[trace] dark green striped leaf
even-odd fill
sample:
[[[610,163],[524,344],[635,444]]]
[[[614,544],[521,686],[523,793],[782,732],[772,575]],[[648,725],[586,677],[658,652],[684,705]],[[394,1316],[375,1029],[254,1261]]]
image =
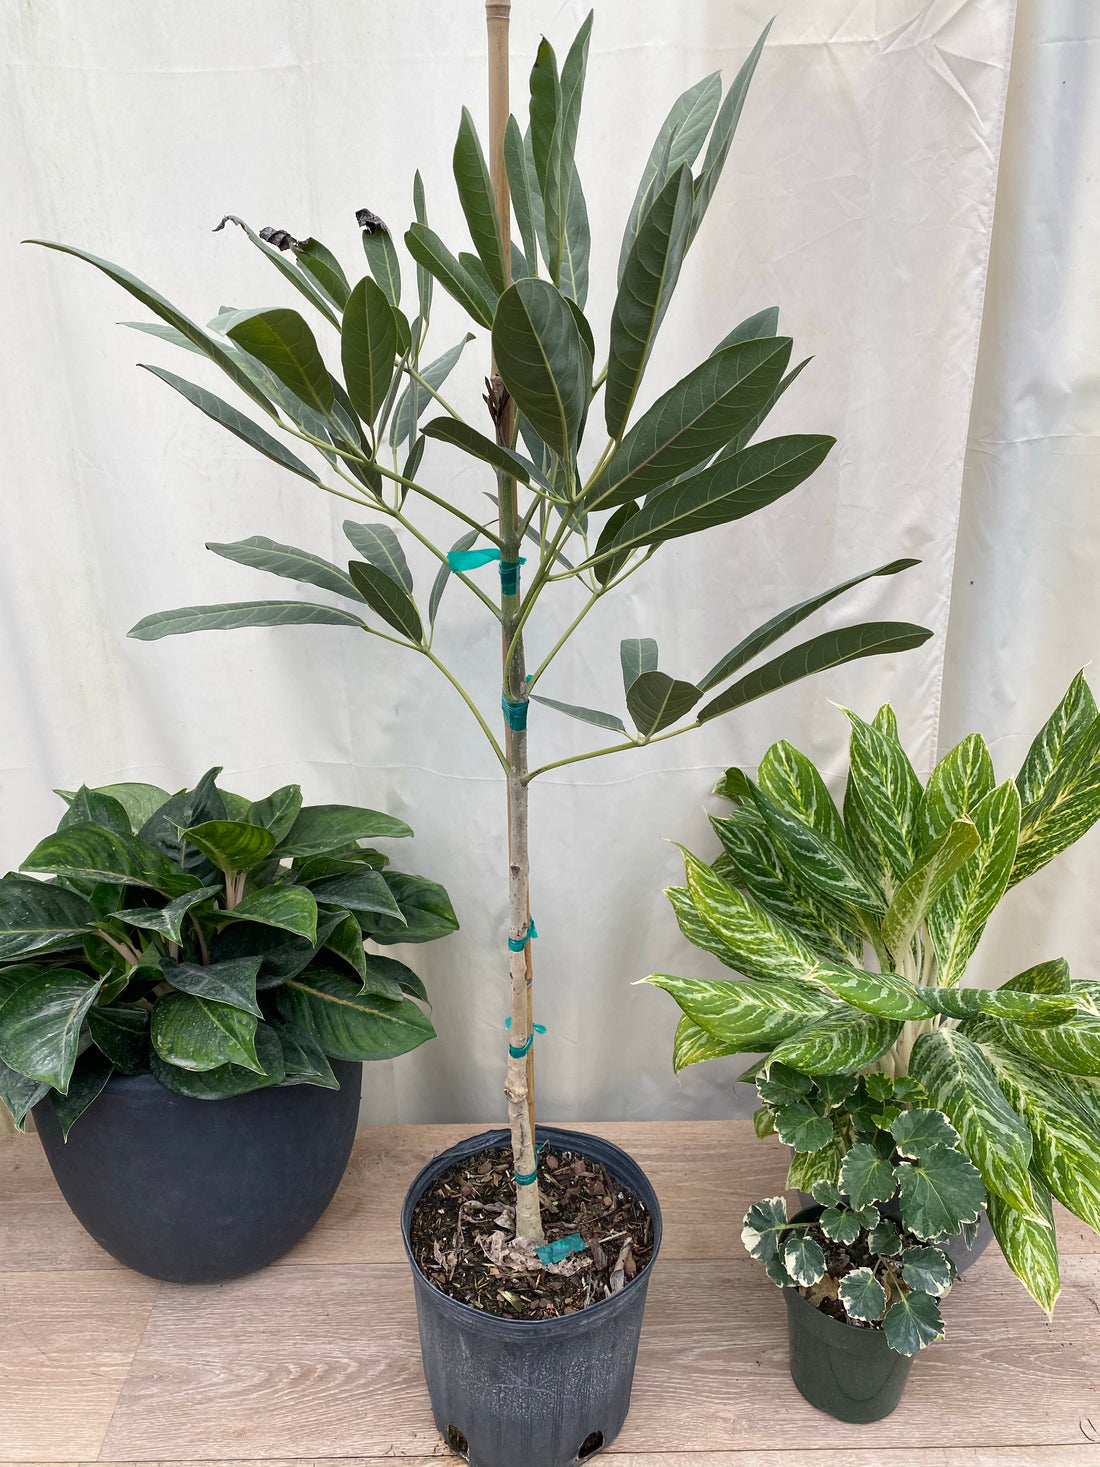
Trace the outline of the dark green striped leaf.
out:
[[[199,1071],[211,1070],[228,1063],[262,1074],[263,1068],[257,1056],[255,1041],[257,1021],[255,1015],[224,1003],[182,992],[170,992],[156,1000],[151,1019],[151,1038],[155,1051],[168,1063],[186,1070]]]
[[[673,1069],[676,1074],[689,1065],[715,1058],[725,1057],[739,1052],[738,1047],[717,1038],[684,1014],[678,1022],[674,1037],[673,1050]]]
[[[117,1006],[92,1006],[87,1015],[88,1027],[92,1040],[109,1061],[124,1074],[138,1074],[148,1069],[149,1027],[149,1013],[147,1009],[123,1005]]]
[[[277,1036],[271,1026],[260,1022],[256,1027],[255,1046],[260,1068],[254,1070],[231,1063],[200,1071],[183,1068],[162,1058],[155,1049],[150,1052],[150,1063],[153,1074],[166,1089],[194,1099],[214,1101],[283,1083],[285,1071],[282,1049]]]
[[[826,896],[872,913],[881,913],[884,909],[881,897],[849,854],[845,845],[803,819],[789,807],[774,800],[765,789],[753,786],[752,798],[771,834],[805,881]]]
[[[1012,781],[1007,781],[975,804],[969,816],[982,839],[978,850],[966,860],[929,909],[926,922],[937,956],[937,983],[944,988],[957,985],[980,938],[986,922],[1009,885],[1020,826],[1019,795]]]
[[[955,819],[968,814],[995,789],[996,783],[992,759],[985,741],[980,734],[972,734],[955,746],[935,767],[920,800],[916,818],[916,841],[919,849],[929,844]]]
[[[808,1021],[825,1015],[831,1006],[828,996],[795,982],[776,980],[757,982],[730,982],[685,978],[664,974],[651,974],[644,981],[667,991],[691,1021],[737,1052],[766,1051],[781,1040],[805,1027]]]
[[[207,998],[258,1017],[263,1018],[256,996],[256,981],[262,960],[258,956],[234,959],[203,965],[188,963],[178,963],[166,958],[162,959],[161,967],[165,980],[179,991],[201,998]]]
[[[75,892],[31,878],[10,875],[0,880],[0,959],[9,959],[53,946],[91,930],[95,914],[87,899]]]
[[[231,875],[251,869],[265,860],[275,848],[276,842],[274,835],[262,827],[244,822],[224,821],[211,821],[186,829],[182,837],[203,852],[219,869]]]
[[[392,1058],[408,1052],[436,1035],[432,1024],[415,1003],[408,999],[395,1000],[360,992],[358,983],[330,969],[315,967],[281,985],[277,992],[277,1003],[283,1018],[295,1028],[312,1037],[328,1057],[356,1061]]]
[[[846,1004],[843,1008],[809,1024],[772,1049],[772,1059],[810,1074],[853,1074],[873,1063],[892,1046],[901,1030],[901,1022],[861,1012]]]
[[[851,724],[849,781],[853,784],[863,810],[878,833],[887,863],[891,895],[910,873],[918,850],[915,834],[916,815],[922,792],[921,785],[900,742],[889,737],[848,709],[844,709]]]
[[[284,931],[313,942],[317,939],[318,917],[316,900],[312,892],[305,886],[281,884],[249,892],[231,912],[219,912],[219,920],[225,921],[254,923]]]
[[[944,891],[960,867],[981,846],[981,836],[970,818],[963,816],[954,820],[924,849],[895,893],[881,925],[882,939],[898,961],[903,962],[915,934],[931,906]]]
[[[26,1078],[49,1085],[63,1094],[67,1091],[77,1056],[81,1029],[86,1015],[100,993],[102,982],[73,969],[59,968],[37,974],[21,984],[0,1006],[0,1060]]]
[[[1100,816],[1100,716],[1067,747],[1063,756],[1051,770],[1041,793],[1029,802],[1021,817],[1019,839],[1011,880],[1012,885],[1032,874],[1086,833]]]
[[[121,910],[113,914],[116,920],[125,922],[140,929],[158,933],[174,943],[182,942],[183,924],[187,913],[194,907],[221,895],[225,888],[218,886],[202,886],[173,899],[162,908],[132,908]]]

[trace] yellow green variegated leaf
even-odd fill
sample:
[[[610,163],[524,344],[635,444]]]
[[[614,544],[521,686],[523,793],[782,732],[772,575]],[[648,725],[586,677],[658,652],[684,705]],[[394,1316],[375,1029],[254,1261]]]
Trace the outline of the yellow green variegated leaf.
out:
[[[689,1065],[710,1059],[723,1057],[740,1052],[737,1048],[717,1038],[684,1014],[678,1022],[674,1037],[673,1052],[673,1069],[676,1074]]]
[[[883,942],[898,961],[903,959],[916,932],[934,901],[939,897],[960,867],[981,846],[981,837],[974,823],[964,815],[954,820],[923,850],[910,871],[896,891],[881,925]]]
[[[867,877],[846,848],[820,832],[772,798],[764,789],[752,786],[752,797],[770,832],[800,876],[816,890],[831,898],[875,914],[882,914],[887,909],[881,893]]]
[[[818,770],[808,758],[787,741],[781,740],[772,745],[766,752],[760,764],[757,777],[759,786],[780,806],[841,848],[847,844],[839,813]]]
[[[681,932],[694,945],[713,954],[728,967],[739,971],[737,955],[698,914],[687,888],[666,888],[665,893],[671,903]]]
[[[1031,1131],[1000,1090],[993,1070],[980,1045],[956,1031],[941,1029],[919,1036],[910,1058],[909,1073],[924,1086],[933,1105],[944,1112],[958,1131],[966,1151],[989,1189],[1038,1222],[1041,1218],[1031,1192],[1029,1167],[1032,1155]]]
[[[891,973],[878,973],[822,965],[813,975],[830,990],[850,1004],[866,1013],[897,1020],[917,1020],[931,1017],[936,1011],[923,999],[917,986],[906,979]]]
[[[684,851],[688,889],[696,912],[717,935],[734,956],[736,969],[750,978],[798,980],[818,967],[818,957],[792,930],[766,912],[749,897],[733,888],[704,864]]]
[[[1100,1116],[1091,1111],[1087,1098],[1081,1099],[1071,1081],[1063,1084],[1044,1067],[995,1045],[983,1045],[1003,1093],[1027,1122],[1033,1137],[1033,1169],[1039,1172],[1055,1197],[1074,1214],[1100,1233]]]
[[[987,921],[1007,887],[1015,857],[1020,817],[1019,795],[1012,781],[1007,781],[987,795],[969,813],[982,841],[977,851],[965,861],[929,909],[926,920],[938,961],[938,984],[944,988],[958,984]]]
[[[1071,976],[1067,962],[1061,957],[1036,964],[1010,979],[1002,987],[1002,991],[1017,991],[1036,994],[1063,994],[1071,992]]]
[[[817,1182],[825,1181],[834,1183],[838,1181],[846,1149],[843,1142],[837,1139],[815,1152],[796,1153],[791,1160],[786,1181],[786,1188],[809,1193]]]
[[[1071,993],[1031,993],[1015,992],[1005,988],[994,990],[962,988],[919,987],[918,992],[935,1012],[964,1021],[986,1015],[1019,1023],[1043,1026],[1058,1025],[1076,1015],[1079,1006],[1077,996]]]
[[[1082,733],[1053,768],[1041,793],[1025,807],[1022,814],[1018,848],[1011,878],[1012,885],[1032,874],[1081,837],[1100,817],[1100,720],[1098,716]]]
[[[1043,1220],[1037,1221],[992,1192],[988,1199],[988,1215],[996,1238],[1006,1261],[1031,1295],[1050,1317],[1061,1290],[1057,1244],[1050,1193],[1040,1178],[1032,1176],[1031,1191]]]
[[[920,848],[927,846],[954,820],[971,812],[997,786],[993,762],[984,738],[976,733],[968,736],[945,755],[934,768],[921,799],[916,819],[917,843]]]
[[[809,1074],[853,1074],[878,1059],[897,1040],[902,1022],[873,1015],[846,1004],[821,1018],[813,1020],[792,1036],[776,1044],[770,1058]]]
[[[711,823],[720,839],[729,865],[731,882],[744,888],[767,913],[785,923],[803,942],[827,961],[861,964],[863,957],[863,940],[858,931],[858,912],[842,903],[831,904],[802,881],[777,847],[755,805],[743,805],[728,818],[711,817]]]
[[[1055,1071],[1075,1076],[1100,1076],[1100,1017],[1080,1010],[1071,1022],[1045,1027],[1015,1022],[1002,1022],[1000,1037],[1007,1046]]]
[[[870,822],[876,830],[894,890],[906,878],[917,854],[915,832],[917,811],[922,792],[920,783],[900,742],[872,724],[867,723],[850,710],[844,709],[851,723],[849,779]]]
[[[843,803],[843,820],[848,840],[849,849],[886,899],[883,904],[884,910],[896,885],[886,853],[883,834],[872,819],[864,804],[849,769]]]
[[[663,974],[653,974],[643,980],[667,991],[694,1023],[731,1048],[728,1052],[762,1052],[805,1026],[808,1020],[826,1014],[834,1005],[828,995],[792,982],[774,981],[747,983],[684,978]]]
[[[1055,772],[1073,747],[1086,733],[1098,716],[1097,705],[1081,670],[1075,677],[1061,701],[1034,740],[1016,779],[1022,805],[1026,808],[1040,799],[1055,778]]]

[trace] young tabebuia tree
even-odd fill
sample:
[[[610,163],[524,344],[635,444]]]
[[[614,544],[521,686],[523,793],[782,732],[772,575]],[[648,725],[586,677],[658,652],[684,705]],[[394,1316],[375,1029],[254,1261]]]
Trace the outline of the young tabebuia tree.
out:
[[[798,678],[863,657],[915,647],[931,634],[914,624],[871,621],[820,634],[764,662],[757,659],[814,611],[871,577],[893,575],[916,562],[896,559],[813,596],[738,638],[702,676],[676,676],[659,668],[656,640],[631,636],[620,643],[626,707],[633,729],[606,705],[606,691],[574,703],[544,683],[562,646],[590,612],[671,540],[729,524],[767,507],[804,483],[835,441],[820,433],[757,437],[767,414],[806,364],[790,367],[792,340],[778,334],[778,310],[764,309],[726,331],[705,360],[639,412],[644,374],[687,253],[717,187],[765,37],[761,37],[723,98],[720,75],[707,76],[677,99],[655,138],[628,218],[602,366],[593,327],[585,316],[591,235],[575,156],[592,16],[588,16],[560,66],[544,40],[531,73],[528,126],[508,115],[506,77],[498,67],[490,95],[490,149],[487,161],[470,114],[463,111],[454,152],[454,176],[474,250],[455,253],[429,226],[419,173],[405,245],[415,264],[415,294],[410,307],[396,242],[382,219],[366,208],[357,215],[368,273],[356,281],[323,243],[233,221],[305,301],[341,371],[334,373],[307,318],[290,307],[222,310],[204,329],[127,271],[71,247],[52,244],[97,266],[155,313],[157,323],[130,323],[217,365],[266,426],[208,390],[159,367],[148,368],[219,424],[280,466],[357,507],[343,527],[354,553],[346,567],[263,536],[208,547],[226,558],[324,590],[338,601],[267,600],[188,608],[148,616],[131,633],[146,640],[195,630],[318,623],[354,627],[423,656],[449,680],[477,720],[508,781],[511,1021],[507,1093],[517,1185],[517,1232],[541,1242],[531,1090],[532,1034],[527,812],[530,783],[549,768],[678,736]],[[445,664],[434,646],[441,597],[453,577],[502,628],[502,732]],[[486,423],[471,424],[450,406],[442,390],[472,334],[432,357],[426,350],[434,288],[446,290],[493,343]],[[611,733],[607,745],[531,768],[526,725],[531,702]],[[449,475],[420,472],[431,439],[486,466],[497,507],[495,519],[452,491]],[[544,593],[562,583],[583,592],[583,604],[529,673],[523,638]],[[419,501],[448,512],[459,534],[450,550],[433,543],[413,512]],[[426,599],[418,591],[396,525],[439,567]],[[490,561],[499,565],[499,599],[474,574]],[[489,6],[490,24],[506,20],[507,6]],[[591,448],[601,416],[604,442]]]
[[[729,769],[716,791],[735,801],[732,814],[711,819],[724,850],[711,867],[686,853],[687,887],[667,891],[685,937],[752,981],[722,982],[657,974],[646,980],[668,991],[683,1010],[674,1041],[674,1068],[727,1054],[766,1054],[742,1079],[762,1079],[758,1130],[775,1132],[796,1150],[787,1184],[805,1190],[839,1180],[852,1146],[864,1140],[841,1078],[860,1075],[904,1107],[913,1101],[943,1111],[987,1187],[989,1220],[1007,1261],[1042,1307],[1052,1310],[1061,1286],[1051,1197],[1100,1232],[1100,982],[1072,978],[1063,958],[1038,963],[991,990],[959,986],[987,922],[1005,892],[1074,843],[1100,818],[1100,712],[1081,673],[1038,734],[1016,779],[998,784],[985,739],[973,733],[942,758],[923,787],[898,738],[896,720],[887,704],[869,724],[851,711],[850,769],[840,814],[816,766],[786,741],[768,749],[752,782],[741,769]]]

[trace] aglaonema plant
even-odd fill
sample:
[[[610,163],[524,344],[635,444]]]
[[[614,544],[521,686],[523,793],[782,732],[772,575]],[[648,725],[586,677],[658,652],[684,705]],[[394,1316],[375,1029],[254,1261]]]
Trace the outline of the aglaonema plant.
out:
[[[988,1190],[988,1216],[1005,1258],[1036,1300],[1050,1312],[1061,1288],[1051,1197],[1100,1232],[1100,982],[1073,978],[1061,957],[1033,965],[992,990],[960,986],[971,957],[1002,895],[1080,838],[1100,818],[1100,714],[1081,673],[1035,739],[1017,777],[998,784],[985,740],[973,733],[943,757],[923,787],[899,740],[894,714],[887,704],[869,724],[851,711],[850,765],[841,814],[811,760],[784,741],[768,749],[752,782],[740,768],[728,770],[717,791],[735,801],[731,815],[711,818],[724,850],[712,867],[686,853],[687,885],[668,892],[684,935],[751,981],[719,982],[657,974],[646,980],[670,992],[683,1012],[674,1041],[674,1068],[722,1055],[764,1053],[743,1079],[764,1077],[758,1125],[796,1148],[787,1183],[804,1190],[838,1181],[850,1146],[860,1138],[848,1106],[824,1107],[808,1093],[778,1108],[767,1103],[773,1076],[795,1070],[803,1077],[866,1075],[917,1084],[923,1102],[945,1113]]]
[[[673,539],[714,530],[763,509],[794,490],[819,466],[835,440],[819,433],[756,439],[765,417],[806,364],[789,369],[792,341],[778,332],[778,310],[763,309],[727,332],[698,366],[638,412],[644,374],[687,253],[716,190],[765,36],[761,37],[723,99],[720,75],[707,76],[677,99],[657,134],[626,223],[604,364],[597,368],[596,334],[585,316],[591,234],[575,154],[592,18],[588,16],[561,65],[544,40],[531,73],[529,126],[508,115],[506,76],[492,75],[488,163],[469,112],[463,111],[453,155],[454,175],[474,251],[454,253],[428,225],[419,173],[412,188],[415,219],[403,237],[417,277],[414,317],[405,313],[400,255],[387,224],[368,209],[357,214],[368,273],[353,283],[333,253],[318,241],[236,224],[308,305],[341,369],[332,373],[310,324],[293,308],[224,310],[204,329],[121,268],[67,246],[53,245],[98,266],[160,318],[138,326],[220,367],[266,427],[204,388],[156,366],[149,369],[210,417],[280,466],[372,516],[343,525],[355,554],[346,568],[265,537],[209,546],[220,556],[331,592],[340,602],[262,601],[185,608],[146,617],[130,634],[146,640],[195,630],[317,623],[353,627],[414,652],[445,676],[476,719],[508,782],[511,1023],[506,1091],[517,1184],[517,1233],[542,1241],[531,1094],[533,1028],[528,877],[528,801],[531,782],[552,768],[673,738],[807,675],[859,658],[916,647],[931,633],[909,623],[869,622],[823,633],[761,663],[760,656],[813,612],[873,576],[891,576],[916,562],[901,559],[860,574],[770,618],[692,680],[660,670],[655,639],[626,637],[620,647],[629,729],[619,714],[550,697],[545,681],[561,649],[591,611]],[[502,628],[502,731],[441,658],[434,644],[442,594],[453,577]],[[441,394],[471,335],[430,359],[425,350],[435,286],[445,289],[492,339],[493,369],[486,400],[492,425],[467,422]],[[527,716],[532,702],[610,732],[611,742],[534,768],[528,758]],[[448,446],[488,469],[498,515],[486,520],[477,495],[459,497],[425,450],[428,440]],[[581,595],[544,640],[548,648],[529,673],[524,635],[546,592],[564,586]],[[401,529],[439,567],[425,603],[393,527]],[[417,520],[420,503],[450,515],[460,533],[450,550],[436,544]],[[492,560],[500,566],[499,600],[473,574]],[[592,430],[601,415],[607,436],[594,450]],[[491,27],[508,6],[488,6]],[[320,456],[307,464],[301,444]]]

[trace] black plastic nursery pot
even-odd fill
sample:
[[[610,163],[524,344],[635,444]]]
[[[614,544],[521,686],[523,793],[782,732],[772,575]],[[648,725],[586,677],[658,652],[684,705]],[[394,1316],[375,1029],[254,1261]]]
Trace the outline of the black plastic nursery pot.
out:
[[[498,1129],[470,1138],[438,1156],[419,1173],[407,1194],[402,1213],[402,1234],[413,1273],[424,1371],[436,1425],[449,1446],[476,1467],[558,1467],[590,1459],[617,1436],[626,1418],[650,1274],[661,1244],[661,1216],[657,1196],[642,1169],[620,1148],[598,1137],[552,1127],[538,1127],[537,1140],[597,1162],[644,1203],[653,1224],[653,1252],[648,1264],[618,1293],[573,1314],[543,1321],[506,1320],[477,1310],[438,1291],[419,1271],[410,1248],[411,1222],[417,1203],[433,1181],[451,1166],[486,1149],[510,1145],[510,1133]]]
[[[901,1401],[913,1360],[890,1349],[882,1329],[863,1328],[831,1318],[815,1307],[793,1287],[783,1289],[788,1311],[789,1361],[793,1382],[810,1404],[840,1420],[852,1423],[865,1423],[879,1420],[892,1413]],[[801,1210],[790,1221],[809,1221],[820,1215],[822,1208],[815,1206]]]
[[[339,1091],[307,1085],[272,1087],[217,1101],[194,1100],[165,1089],[151,1074],[112,1077],[99,1097],[74,1125],[66,1142],[49,1101],[34,1107],[35,1125],[58,1185],[80,1223],[118,1261],[148,1276],[176,1283],[214,1283],[249,1273],[273,1261],[301,1240],[323,1213],[344,1175],[355,1136],[361,1088],[362,1065],[333,1060]]]

